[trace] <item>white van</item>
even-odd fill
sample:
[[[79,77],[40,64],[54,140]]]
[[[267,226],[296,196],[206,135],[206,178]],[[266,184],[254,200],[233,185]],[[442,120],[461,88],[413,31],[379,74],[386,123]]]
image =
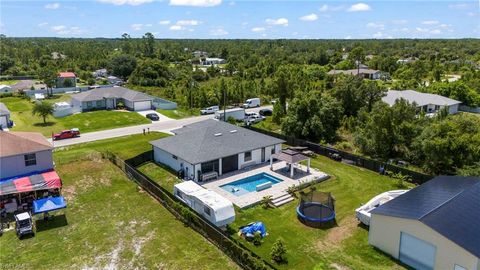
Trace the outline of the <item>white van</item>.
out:
[[[260,98],[250,98],[252,99],[247,99],[245,103],[243,104],[243,108],[247,108],[260,107]]]
[[[214,114],[215,112],[219,110],[219,106],[213,106],[203,109],[200,111],[202,115],[210,114]]]

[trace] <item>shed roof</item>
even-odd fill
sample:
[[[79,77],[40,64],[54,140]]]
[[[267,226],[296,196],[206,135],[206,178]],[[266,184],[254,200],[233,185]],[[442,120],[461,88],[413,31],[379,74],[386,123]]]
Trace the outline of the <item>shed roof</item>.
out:
[[[75,73],[71,72],[59,72],[58,77],[63,78],[69,78],[76,77]]]
[[[171,131],[177,135],[149,142],[154,146],[180,158],[192,164],[197,164],[261,148],[278,144],[285,142],[276,138],[243,128],[221,121],[210,119],[188,125],[182,128]]]
[[[405,193],[373,210],[371,214],[376,214],[395,217],[418,220],[473,254],[480,258],[480,246],[477,241],[480,237],[480,177],[442,176],[438,176],[428,182]]]
[[[10,111],[8,109],[5,104],[0,102],[0,115],[10,115]]]
[[[382,101],[389,104],[390,106],[394,105],[396,100],[400,99],[404,99],[411,103],[416,103],[418,107],[430,104],[444,106],[446,105],[449,106],[462,103],[456,100],[445,97],[439,95],[427,93],[423,93],[412,90],[388,90],[387,95],[382,98]]]
[[[276,154],[273,155],[273,159],[274,158],[284,161],[288,163],[297,163],[301,161],[309,159],[308,157],[297,151],[289,149],[285,149],[287,150],[282,150],[280,153]]]
[[[50,144],[42,134],[33,132],[0,132],[0,157],[4,157],[22,154],[29,153],[37,152],[46,150],[53,149],[52,145]]]
[[[111,87],[105,88],[101,87],[103,88],[98,88],[72,95],[72,99],[75,99],[82,102],[89,101],[93,101],[102,100],[105,98],[122,98],[129,101],[142,101],[153,100],[154,98],[144,93],[136,91],[122,87]]]

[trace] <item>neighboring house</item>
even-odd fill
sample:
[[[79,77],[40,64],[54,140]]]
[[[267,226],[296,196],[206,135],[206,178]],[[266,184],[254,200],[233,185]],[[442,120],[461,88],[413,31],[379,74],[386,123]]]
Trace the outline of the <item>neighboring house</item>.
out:
[[[53,169],[53,164],[52,153],[53,147],[45,138],[42,134],[31,132],[10,132],[4,131],[0,133],[0,179],[4,179],[36,173],[39,173]]]
[[[410,58],[405,58],[399,59],[397,60],[397,64],[406,64],[413,63],[418,60],[419,60],[418,58],[414,57],[408,57]]]
[[[117,77],[113,76],[108,76],[107,79],[108,83],[114,85],[120,85],[124,83],[125,82],[121,79]]]
[[[51,58],[55,60],[62,59],[66,59],[66,55],[63,54],[58,52],[52,52],[51,54]]]
[[[0,94],[3,93],[12,93],[13,91],[12,87],[8,85],[6,85],[0,84]]]
[[[0,129],[4,129],[10,127],[10,112],[6,106],[5,105],[5,104],[0,102]]]
[[[201,63],[202,65],[207,66],[222,64],[225,64],[226,62],[226,60],[221,58],[205,58],[205,60],[202,60]]]
[[[76,77],[75,73],[71,72],[60,72],[57,77],[56,82],[56,87],[58,88],[62,88],[67,87],[64,83],[68,80],[71,82],[69,87],[76,87]]]
[[[192,53],[194,58],[197,58],[208,57],[208,53],[204,51],[201,51],[197,50]]]
[[[439,176],[376,208],[372,213],[369,231],[369,243],[405,264],[417,269],[427,269],[476,270],[480,268],[480,177],[443,176]]]
[[[153,147],[155,162],[164,164],[176,171],[185,178],[194,180],[200,183],[208,179],[205,178],[214,178],[223,174],[241,169],[253,165],[265,162],[269,162],[270,156],[281,151],[281,145],[285,141],[259,133],[221,121],[211,119],[184,126],[179,129],[171,131],[176,135],[150,142]]]
[[[103,68],[104,69],[99,69],[93,72],[92,71],[92,75],[96,78],[103,77],[103,78],[108,76],[108,74],[107,69]]]
[[[117,108],[119,102],[122,102],[128,110],[137,111],[150,110],[152,107],[152,102],[154,98],[146,94],[122,87],[110,87],[106,88],[97,88],[77,94],[71,96],[72,111],[77,112],[82,112],[94,110],[111,109]]]
[[[356,75],[360,74],[363,78],[373,80],[378,80],[382,78],[382,76],[385,76],[381,71],[377,70],[360,68],[360,69],[340,70],[332,70],[327,73],[330,75],[336,75],[340,74],[353,75],[357,76]]]
[[[412,104],[415,103],[419,111],[423,111],[427,113],[435,113],[445,107],[448,107],[448,111],[450,114],[454,114],[458,112],[459,106],[462,102],[455,100],[449,98],[434,94],[427,93],[423,93],[412,90],[388,90],[387,95],[382,98],[382,101],[392,106],[394,105],[396,100],[403,99],[407,101]]]

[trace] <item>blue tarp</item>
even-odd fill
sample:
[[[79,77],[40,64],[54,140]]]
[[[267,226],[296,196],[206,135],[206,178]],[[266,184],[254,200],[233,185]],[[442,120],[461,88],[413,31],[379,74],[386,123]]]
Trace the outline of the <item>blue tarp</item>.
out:
[[[256,231],[260,232],[261,236],[264,237],[266,236],[266,229],[263,223],[261,222],[253,222],[255,223],[246,226],[240,229],[241,233],[247,237],[253,237]]]
[[[53,197],[45,198],[33,201],[33,213],[36,214],[48,212],[64,208],[66,208],[66,203],[64,199],[64,197],[60,196],[58,197]]]

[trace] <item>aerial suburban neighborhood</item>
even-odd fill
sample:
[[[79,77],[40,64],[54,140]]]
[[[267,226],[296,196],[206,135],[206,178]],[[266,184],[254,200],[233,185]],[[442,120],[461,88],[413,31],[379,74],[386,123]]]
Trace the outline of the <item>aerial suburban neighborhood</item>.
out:
[[[258,270],[279,269],[346,270],[361,269],[480,270],[480,74],[479,3],[450,1],[303,1],[147,0],[1,1],[0,11],[0,269],[239,269]]]

